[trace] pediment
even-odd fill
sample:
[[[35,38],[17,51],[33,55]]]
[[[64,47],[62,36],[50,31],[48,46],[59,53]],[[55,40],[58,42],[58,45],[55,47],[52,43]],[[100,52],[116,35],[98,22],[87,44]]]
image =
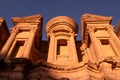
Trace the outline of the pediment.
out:
[[[22,17],[12,17],[13,22],[14,24],[19,23],[38,23],[43,19],[41,15],[39,14],[37,14],[35,15]]]
[[[90,22],[95,21],[111,21],[112,19],[111,15],[110,17],[109,17],[97,15],[91,14],[84,14],[82,17],[82,21],[92,21]]]

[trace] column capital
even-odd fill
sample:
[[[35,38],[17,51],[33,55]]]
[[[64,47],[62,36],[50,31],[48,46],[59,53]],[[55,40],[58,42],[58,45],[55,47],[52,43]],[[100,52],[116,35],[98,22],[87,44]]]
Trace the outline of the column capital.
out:
[[[54,35],[56,34],[52,33],[48,35],[50,35],[50,37],[56,36]]]
[[[108,32],[113,31],[114,33],[114,29],[115,27],[111,25],[110,25],[108,29]]]
[[[70,32],[71,36],[75,36],[75,32],[71,32],[71,34]]]
[[[96,27],[90,26],[87,27],[87,32],[90,33],[90,32],[94,32],[95,28]]]
[[[12,33],[17,33],[21,30],[20,29],[15,27],[13,28],[12,29]]]
[[[37,32],[37,28],[35,27],[33,27],[30,32]]]
[[[75,36],[76,38],[77,34],[75,32],[71,31],[70,34],[70,36]]]

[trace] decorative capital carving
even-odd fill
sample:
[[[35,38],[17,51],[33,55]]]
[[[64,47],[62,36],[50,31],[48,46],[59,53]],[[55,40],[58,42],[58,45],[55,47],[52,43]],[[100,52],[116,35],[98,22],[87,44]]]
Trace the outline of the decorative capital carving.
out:
[[[30,32],[37,32],[37,28],[35,27],[33,27]]]
[[[55,34],[53,33],[48,34],[51,36],[49,37],[55,36]]]
[[[20,29],[16,27],[12,28],[12,33],[18,33]]]
[[[75,32],[71,31],[73,32],[70,32],[71,36],[75,36]]]
[[[87,31],[88,33],[93,32],[94,32],[95,28],[91,26],[89,26],[88,28],[87,26]]]

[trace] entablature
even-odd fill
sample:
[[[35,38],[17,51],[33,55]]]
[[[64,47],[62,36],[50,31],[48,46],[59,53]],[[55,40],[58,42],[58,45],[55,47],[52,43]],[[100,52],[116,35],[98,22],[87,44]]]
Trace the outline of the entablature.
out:
[[[43,19],[42,15],[38,14],[31,16],[19,17],[12,17],[12,19],[14,23],[14,25],[18,24],[19,23],[28,23],[32,24],[39,23],[43,21]]]

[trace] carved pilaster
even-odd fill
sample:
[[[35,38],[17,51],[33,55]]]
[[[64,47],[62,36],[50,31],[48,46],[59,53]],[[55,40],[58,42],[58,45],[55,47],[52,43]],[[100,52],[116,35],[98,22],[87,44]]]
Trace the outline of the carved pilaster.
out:
[[[48,57],[47,62],[53,63],[54,61],[54,57],[55,53],[54,49],[55,51],[55,38],[53,33],[51,33],[50,36],[50,42],[49,46]]]
[[[16,36],[19,32],[19,28],[14,28],[16,27],[12,28],[12,32],[10,36],[5,44],[2,49],[0,53],[0,56],[4,59],[6,57],[9,50],[12,44],[13,43]]]
[[[77,51],[76,51],[75,38],[74,39],[75,34],[74,31],[73,33],[71,33],[70,41],[70,45],[71,47],[70,48],[71,52],[69,53],[70,55],[71,64],[74,63],[72,64],[77,63],[78,63]]]
[[[120,52],[120,40],[119,39],[113,30],[113,27],[111,25],[110,28],[109,27],[108,31],[111,36],[111,38],[114,42],[114,43],[118,49],[119,51]],[[119,57],[120,55],[120,54],[119,52]]]
[[[98,60],[101,60],[103,56],[103,54],[101,50],[101,48],[96,37],[94,32],[95,28],[93,27],[88,27],[88,32],[92,43],[96,54]]]
[[[29,40],[28,41],[27,46],[24,53],[23,57],[25,58],[29,58],[30,57],[30,53],[32,48],[35,37],[36,31],[37,33],[37,28],[32,28],[30,32]]]

